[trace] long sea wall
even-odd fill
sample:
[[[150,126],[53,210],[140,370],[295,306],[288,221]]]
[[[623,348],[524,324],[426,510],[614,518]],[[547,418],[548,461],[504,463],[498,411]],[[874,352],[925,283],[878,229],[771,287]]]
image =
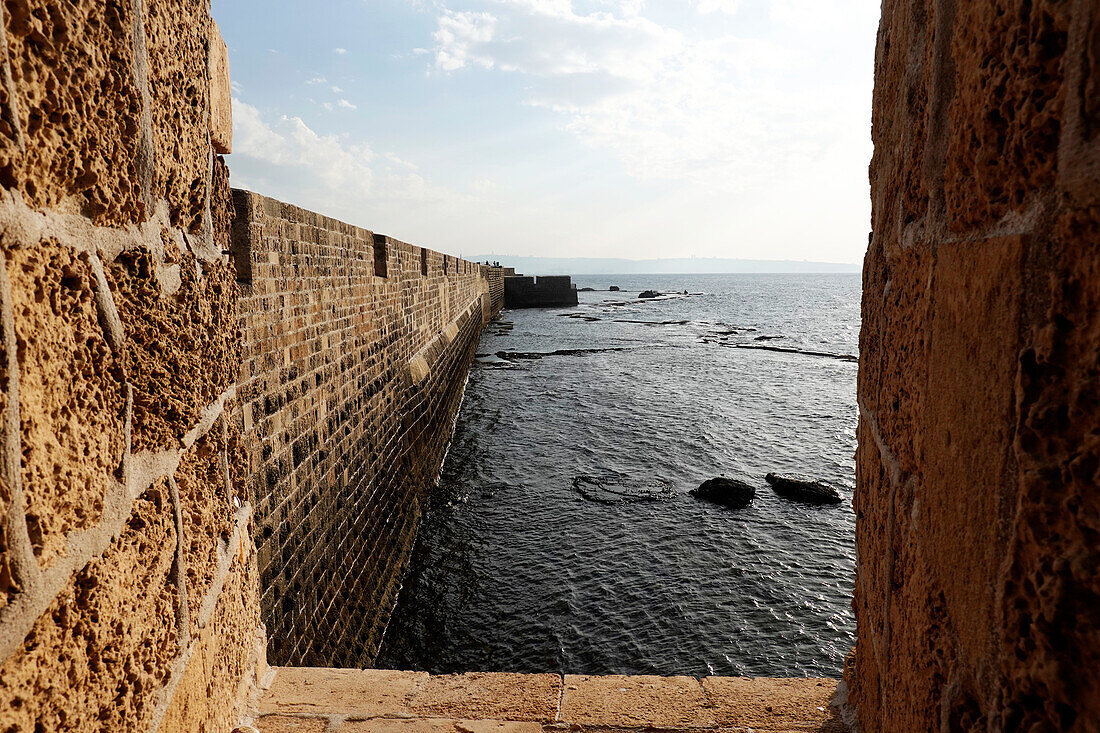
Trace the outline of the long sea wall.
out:
[[[232,248],[243,290],[238,305],[242,351],[239,395],[244,431],[250,437],[247,479],[255,504],[262,615],[268,630],[270,662],[286,665],[367,666],[373,658],[395,599],[401,572],[408,560],[427,490],[434,485],[455,420],[468,370],[484,324],[495,311],[490,295],[489,268],[367,231],[247,191],[234,191],[236,215]]]

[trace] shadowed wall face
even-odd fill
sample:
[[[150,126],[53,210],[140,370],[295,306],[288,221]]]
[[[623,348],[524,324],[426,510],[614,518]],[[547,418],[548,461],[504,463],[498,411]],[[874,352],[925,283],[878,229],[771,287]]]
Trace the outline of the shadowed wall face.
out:
[[[873,123],[875,150],[871,168],[873,235],[865,261],[859,385],[860,420],[856,495],[858,562],[855,604],[859,642],[845,673],[863,730],[1091,730],[1100,716],[1100,472],[1100,262],[1096,248],[1100,232],[1100,14],[1095,2],[886,0],[878,38]]]
[[[237,287],[225,250],[229,193],[224,165],[213,153],[228,149],[228,76],[221,74],[212,91],[209,68],[225,69],[225,48],[202,0],[123,2],[21,0],[0,5],[0,401],[3,459],[0,468],[0,714],[4,730],[227,730],[235,719],[235,701],[253,666],[258,629],[257,574],[248,529],[251,511],[237,467],[244,463],[240,425],[232,416],[240,352],[235,315]]]
[[[426,490],[435,484],[482,327],[493,311],[484,267],[386,237],[245,191],[236,191],[235,258],[243,278],[239,314],[243,346],[240,394],[244,424],[251,437],[248,480],[255,497],[263,617],[268,628],[270,661],[284,665],[367,666],[373,659],[394,602],[401,573],[409,558]]]

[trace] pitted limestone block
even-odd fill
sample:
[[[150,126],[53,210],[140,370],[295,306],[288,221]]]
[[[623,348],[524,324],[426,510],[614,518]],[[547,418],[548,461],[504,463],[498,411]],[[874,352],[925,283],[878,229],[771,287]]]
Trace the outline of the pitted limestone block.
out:
[[[45,566],[64,550],[65,536],[98,523],[111,476],[120,466],[124,446],[123,425],[125,406],[121,362],[108,345],[97,312],[94,291],[96,280],[87,257],[57,244],[47,243],[7,252],[7,268],[12,290],[12,305],[19,358],[19,392],[22,452],[22,480],[28,530],[35,553]]]
[[[927,124],[930,88],[936,64],[934,57],[934,33],[924,31],[922,21],[935,15],[934,0],[888,0],[884,5],[883,19],[878,41],[879,77],[875,87],[872,126],[875,150],[871,165],[872,195],[875,200],[874,228],[877,233],[888,236],[910,222],[920,219],[927,211],[929,191],[923,176],[924,161],[929,152]]]
[[[229,181],[230,177],[230,172],[222,156],[213,156],[213,173],[211,183],[210,200],[214,246],[220,252],[228,252],[232,251],[231,234],[235,215],[232,194]]]
[[[714,710],[717,726],[723,728],[746,728],[759,731],[772,730],[792,731],[805,730],[817,733],[845,733],[847,729],[830,704],[838,683],[830,679],[796,678],[787,679],[771,678],[707,677],[700,682]]]
[[[961,660],[980,660],[990,653],[993,641],[990,623],[992,598],[974,588],[992,588],[1006,549],[1002,529],[1016,510],[1016,478],[1012,477],[1009,450],[1015,429],[1015,393],[1023,268],[1023,243],[1018,236],[983,241],[939,246],[935,274],[937,291],[931,327],[930,362],[927,386],[926,424],[918,429],[925,437],[918,511],[929,518],[919,526],[939,588],[945,593],[948,616],[953,619]]]
[[[19,649],[0,667],[0,717],[11,731],[60,730],[92,733],[105,730],[148,730],[160,687],[168,681],[170,664],[178,653],[176,599],[172,570],[176,541],[171,500],[165,482],[160,482],[136,500],[129,520],[106,553],[83,568],[37,621]]]
[[[13,577],[12,559],[9,553],[9,546],[6,534],[6,522],[2,518],[7,516],[7,512],[11,502],[11,489],[6,480],[7,470],[0,465],[0,609],[4,608],[13,596],[21,590]],[[0,421],[4,419],[8,403],[8,363],[9,353],[4,335],[4,326],[0,321]],[[0,445],[6,442],[0,432]],[[0,422],[0,431],[4,423]]]
[[[853,507],[858,519],[857,535],[860,549],[854,602],[860,609],[861,634],[857,639],[857,654],[861,669],[870,668],[862,663],[865,655],[886,654],[885,650],[879,651],[889,610],[884,603],[892,583],[892,569],[893,551],[891,539],[886,536],[885,528],[889,526],[891,514],[891,495],[897,490],[894,483],[895,479],[877,447],[872,426],[867,418],[861,418],[858,427],[858,445],[856,457],[856,480],[860,490],[853,495]],[[877,684],[861,686],[860,690],[877,689]],[[876,664],[886,662],[882,660],[872,660]]]
[[[189,230],[198,230],[205,209],[211,150],[207,118],[209,111],[209,92],[207,78],[208,2],[204,0],[144,0],[144,15],[155,166],[153,190],[155,197],[168,200],[172,224]]]
[[[859,394],[860,417],[856,472],[858,489],[853,499],[857,520],[858,561],[855,608],[860,625],[852,697],[860,709],[878,710],[881,676],[894,673],[890,666],[899,657],[920,668],[929,663],[930,654],[914,660],[910,650],[891,652],[903,634],[891,632],[891,619],[899,612],[922,618],[930,605],[923,596],[911,610],[890,603],[894,588],[917,573],[907,565],[915,560],[913,554],[905,551],[899,531],[889,532],[911,514],[911,489],[919,480],[925,451],[928,384],[931,323],[935,306],[932,250],[922,245],[902,246],[895,237],[877,232],[865,259],[860,349]],[[923,673],[904,679],[912,693],[897,697],[906,701],[919,697],[916,711],[891,708],[890,715],[902,718],[901,729],[927,713],[916,689]],[[926,632],[929,627],[914,623]]]
[[[952,47],[956,77],[950,112],[950,136],[944,180],[950,229],[958,232],[991,225],[1007,212],[1022,209],[1031,195],[1054,184],[1064,98],[1062,62],[1067,40],[1071,4],[1054,0],[1037,0],[1022,7],[1013,0],[983,0],[958,5]]]
[[[957,708],[947,716],[955,722],[947,729],[964,730],[981,730],[980,725],[961,723],[956,711],[969,706],[982,682],[975,679],[970,671],[976,666],[974,658],[960,658],[954,634],[954,625],[947,613],[944,597],[932,577],[926,555],[921,526],[909,526],[906,521],[913,515],[906,501],[896,508],[894,523],[896,537],[889,591],[882,612],[888,632],[867,640],[869,647],[877,644],[884,677],[877,681],[888,691],[887,706],[883,713],[883,729],[913,730],[926,728],[928,722],[942,717],[944,708]],[[851,700],[861,706],[866,701],[861,698]]]
[[[861,312],[864,325],[860,333],[860,365],[858,380],[860,408],[874,418],[881,438],[896,460],[903,475],[915,472],[922,447],[923,435],[919,429],[923,419],[929,343],[928,335],[932,303],[930,289],[933,257],[929,248],[921,246],[903,247],[875,238],[865,258]]]
[[[0,186],[18,190],[29,204],[39,209],[66,204],[103,224],[122,224],[141,220],[152,213],[144,210],[141,174],[138,168],[142,95],[133,78],[132,3],[118,0],[78,0],[61,4],[51,0],[30,0],[5,4],[3,15],[17,120],[8,119],[6,99],[0,127]]]
[[[1100,403],[1100,267],[1094,246],[1100,237],[1100,206],[1063,211],[1056,225],[1058,265],[1042,285],[1049,309],[1029,331],[1020,358],[1020,373],[1017,387],[1019,431],[1013,448],[1020,475],[1019,515],[1013,532],[1001,594],[1005,623],[1002,665],[1006,687],[1000,714],[1005,730],[1051,730],[1069,720],[1085,723],[1083,729],[1100,719],[1100,577],[1097,571],[1097,541],[1100,529]]]
[[[126,374],[134,392],[133,450],[176,448],[184,435],[200,421],[204,408],[217,400],[234,382],[241,356],[235,305],[238,290],[232,265],[198,261],[190,252],[178,255],[179,287],[174,294],[164,296],[154,253],[144,249],[126,251],[106,268],[128,339],[125,352]]]
[[[1100,147],[1094,142],[1100,129],[1100,7],[1089,3],[1081,3],[1074,7],[1074,17],[1070,23],[1063,69],[1065,80],[1062,126],[1059,144],[1058,187],[1061,192],[1068,194],[1073,207],[1100,206]]]
[[[652,728],[716,728],[714,714],[707,705],[705,696],[699,680],[691,677],[675,677],[610,675],[606,676],[565,675],[559,715],[560,722],[587,727],[625,728],[642,726]]]
[[[518,721],[554,722],[561,690],[561,677],[555,674],[467,673],[461,674],[433,676],[425,681],[410,698],[409,707],[411,713],[420,717],[505,720]]]
[[[431,372],[429,365],[424,356],[419,355],[410,360],[409,367],[410,376],[414,384],[420,384],[428,377]]]
[[[226,445],[219,424],[183,454],[175,478],[181,505],[183,524],[183,550],[192,635],[198,635],[199,610],[215,576],[218,559],[218,546],[229,541],[233,528],[234,505],[227,486],[222,453]]]
[[[325,717],[308,717],[273,715],[268,715],[260,717],[256,722],[259,733],[326,733],[329,726],[329,719]]]
[[[176,688],[160,728],[165,733],[220,733],[231,730],[239,715],[237,695],[241,682],[249,672],[253,662],[254,642],[259,623],[258,604],[258,582],[254,561],[238,556],[233,562],[209,623],[194,640],[195,649],[181,680]]]
[[[275,679],[260,705],[260,714],[332,714],[365,717],[393,716],[407,714],[409,698],[430,676],[425,672],[292,667],[282,667],[277,670]]]
[[[242,405],[238,399],[230,399],[225,403],[226,435],[226,463],[228,468],[230,489],[241,503],[248,503],[255,506],[256,502],[250,491],[249,482],[250,469],[248,453],[246,446],[251,445],[255,438],[245,420],[242,413],[250,412],[247,405]]]
[[[543,726],[534,722],[487,720],[455,720],[431,718],[402,720],[396,719],[352,720],[345,722],[337,729],[337,733],[543,733]],[[283,731],[295,731],[295,728],[284,728]],[[269,733],[265,727],[261,733]]]
[[[216,153],[227,154],[232,153],[232,122],[231,89],[227,46],[216,23],[212,19],[209,24],[208,53],[208,66],[210,110],[210,130],[211,142]]]

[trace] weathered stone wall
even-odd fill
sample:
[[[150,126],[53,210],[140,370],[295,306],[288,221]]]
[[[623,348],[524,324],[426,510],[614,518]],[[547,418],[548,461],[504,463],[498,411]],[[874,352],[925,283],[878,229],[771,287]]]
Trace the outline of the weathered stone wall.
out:
[[[489,292],[492,311],[494,315],[503,309],[505,303],[504,284],[504,279],[506,276],[506,272],[505,268],[486,266],[482,266],[484,272],[489,283]],[[514,268],[506,268],[510,270],[514,272]]]
[[[885,0],[878,40],[873,120],[873,234],[865,261],[859,392],[860,421],[856,495],[858,562],[855,602],[859,642],[845,675],[864,731],[931,730],[1096,731],[1100,718],[1100,270],[1100,6],[1095,1]]]
[[[483,266],[413,246],[245,191],[235,191],[236,221],[232,246],[242,281],[239,316],[244,350],[239,393],[244,427],[253,437],[247,466],[257,509],[257,542],[262,591],[262,613],[268,629],[270,659],[284,665],[357,666],[368,665],[377,651],[415,535],[426,490],[435,483],[456,416],[469,367],[485,321],[493,313]]]
[[[240,354],[235,315],[237,288],[233,267],[222,253],[228,234],[223,216],[230,194],[222,162],[213,155],[212,132],[228,147],[228,75],[211,94],[209,68],[226,70],[224,51],[204,0],[73,0],[18,0],[0,4],[0,402],[3,459],[0,464],[0,726],[6,731],[227,730],[236,718],[235,702],[257,663],[258,581],[250,534],[251,508],[237,467],[244,463],[240,425],[231,419]]]

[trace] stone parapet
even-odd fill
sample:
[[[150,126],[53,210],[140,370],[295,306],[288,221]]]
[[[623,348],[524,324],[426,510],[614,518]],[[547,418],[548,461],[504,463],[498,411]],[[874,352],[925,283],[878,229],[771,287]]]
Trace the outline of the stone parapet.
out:
[[[236,217],[232,246],[242,293],[238,306],[242,351],[240,390],[241,418],[248,434],[247,484],[255,504],[262,614],[269,631],[269,656],[276,663],[357,666],[369,664],[378,649],[429,490],[435,484],[485,318],[485,298],[491,290],[483,266],[412,245],[249,192],[234,191]]]
[[[504,288],[504,279],[506,276],[504,268],[487,266],[482,265],[489,285],[490,306],[492,310],[492,316],[498,314],[503,308],[505,303]]]
[[[711,677],[599,676],[544,674],[482,673],[434,676],[424,672],[303,668],[280,668],[254,703],[251,722],[263,733],[283,733],[312,730],[330,733],[393,731],[456,733],[460,731],[510,731],[521,733],[561,730],[698,732],[705,731],[768,731],[842,733],[848,730],[841,717],[836,680]]]

